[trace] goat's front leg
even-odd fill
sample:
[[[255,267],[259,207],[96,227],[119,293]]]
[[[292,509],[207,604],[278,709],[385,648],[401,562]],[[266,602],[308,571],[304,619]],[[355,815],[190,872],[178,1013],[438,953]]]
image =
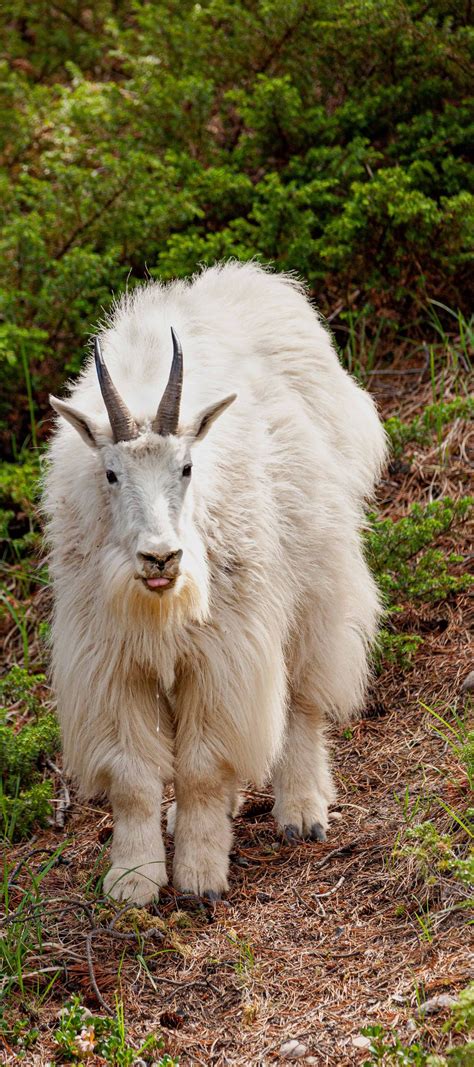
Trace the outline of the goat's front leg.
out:
[[[181,715],[176,736],[175,761],[174,772],[176,804],[174,823],[175,849],[173,884],[182,891],[217,900],[228,887],[229,856],[232,840],[231,818],[235,805],[237,781],[230,763],[218,755],[215,748],[223,750],[216,742],[216,726],[198,706],[199,690],[191,682],[181,690],[180,709]]]
[[[145,785],[146,778],[144,773],[140,786],[137,779],[127,778],[126,771],[112,779],[108,790],[113,809],[114,825],[113,841],[111,853],[112,865],[104,881],[104,891],[118,900],[130,900],[141,906],[146,904],[158,895],[159,888],[167,882],[165,853],[161,829],[161,809],[162,789],[161,782],[155,780]]]
[[[127,899],[143,906],[158,895],[159,888],[167,882],[165,855],[161,826],[162,783],[172,776],[172,731],[166,706],[157,695],[156,683],[141,676],[134,680],[132,714],[129,707],[120,707],[120,692],[116,694],[115,705],[114,741],[103,746],[107,753],[106,780],[107,792],[113,808],[114,826],[112,849],[112,866],[104,881],[105,892],[120,900]]]
[[[173,878],[176,889],[217,900],[228,888],[229,855],[232,842],[232,835],[228,777],[226,773],[219,773],[215,767],[212,779],[195,777],[186,779],[175,778],[175,788],[177,801],[175,829],[175,852]]]

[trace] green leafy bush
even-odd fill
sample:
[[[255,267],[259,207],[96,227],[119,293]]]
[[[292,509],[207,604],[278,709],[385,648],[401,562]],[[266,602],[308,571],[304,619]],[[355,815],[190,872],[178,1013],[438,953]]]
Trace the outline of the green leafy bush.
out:
[[[456,1003],[453,1007],[450,1020],[447,1028],[459,1033],[474,1033],[474,982],[471,982],[468,987],[461,991]]]
[[[363,314],[372,334],[401,320],[414,328],[431,295],[454,307],[468,308],[474,184],[470,162],[472,28],[468,0],[434,0],[428,7],[415,0],[241,0],[123,1],[101,0],[91,8],[58,6],[52,20],[46,0],[5,0],[0,17],[4,56],[0,61],[2,152],[0,163],[0,250],[3,268],[0,289],[0,425],[7,445],[34,432],[36,418],[47,411],[46,395],[80,367],[86,335],[113,293],[149,274],[167,279],[228,256],[259,258],[304,275],[324,312],[340,304],[342,314]]]
[[[474,582],[473,576],[469,573],[453,574],[452,567],[464,561],[458,553],[446,552],[434,546],[437,540],[456,524],[463,521],[472,507],[472,498],[467,497],[457,501],[445,498],[423,506],[414,504],[407,515],[399,520],[371,518],[371,527],[366,534],[366,552],[369,564],[376,578],[385,603],[387,624],[380,634],[375,660],[378,667],[384,660],[406,668],[422,640],[419,635],[396,632],[396,626],[408,602],[424,601],[435,602],[468,589]]]
[[[380,667],[381,663],[394,664],[398,665],[402,670],[406,670],[410,665],[415,654],[422,643],[422,638],[420,635],[408,633],[394,633],[385,627],[380,630],[374,655],[375,662]]]
[[[34,689],[45,682],[44,675],[30,675],[19,667],[14,667],[0,684],[0,765],[2,772],[0,804],[5,836],[9,838],[18,838],[28,833],[36,822],[43,822],[51,815],[52,783],[48,780],[42,780],[42,767],[45,759],[54,757],[60,745],[59,727],[53,714],[45,711]],[[16,731],[7,718],[10,708],[21,703],[23,715],[26,710],[30,719]]]
[[[406,517],[396,521],[389,518],[381,520],[374,519],[366,540],[368,558],[383,594],[393,602],[397,596],[408,599],[437,600],[468,587],[474,580],[471,574],[455,576],[449,573],[447,564],[460,562],[463,558],[453,554],[446,556],[431,547],[432,542],[452,527],[454,523],[465,518],[473,503],[472,498],[467,497],[455,502],[448,497],[424,506],[415,503]]]
[[[36,548],[39,540],[39,531],[35,505],[40,471],[38,454],[23,451],[21,458],[15,462],[0,462],[0,551],[3,558],[13,561]]]

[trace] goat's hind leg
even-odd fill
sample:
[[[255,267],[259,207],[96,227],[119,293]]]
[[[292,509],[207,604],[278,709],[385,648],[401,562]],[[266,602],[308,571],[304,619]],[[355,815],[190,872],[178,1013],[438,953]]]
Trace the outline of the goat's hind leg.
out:
[[[282,754],[273,775],[275,799],[273,814],[286,839],[291,843],[305,838],[317,841],[325,841],[329,821],[328,809],[335,796],[325,737],[325,717],[316,705],[311,703],[300,694],[296,694],[292,700]]]
[[[335,796],[325,736],[326,716],[343,723],[362,705],[368,676],[368,647],[375,636],[379,611],[378,592],[357,544],[349,554],[344,552],[333,559],[333,598],[321,605],[316,597],[301,621],[298,637],[289,659],[289,672],[292,685],[292,700],[282,754],[274,775],[275,798],[274,815],[279,825],[289,838],[300,836],[322,841],[328,828],[328,809]]]

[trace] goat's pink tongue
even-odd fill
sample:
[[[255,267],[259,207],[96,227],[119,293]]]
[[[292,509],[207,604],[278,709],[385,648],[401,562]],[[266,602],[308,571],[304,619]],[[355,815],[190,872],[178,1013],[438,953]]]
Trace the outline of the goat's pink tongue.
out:
[[[165,577],[157,577],[155,578],[147,578],[146,583],[149,588],[157,588],[167,586],[169,583],[169,579]]]

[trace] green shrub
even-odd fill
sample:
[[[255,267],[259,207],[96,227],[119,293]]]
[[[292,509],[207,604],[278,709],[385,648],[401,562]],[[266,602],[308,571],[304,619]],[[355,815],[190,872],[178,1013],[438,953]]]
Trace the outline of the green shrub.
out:
[[[10,839],[22,837],[28,833],[36,822],[44,823],[52,811],[51,802],[53,792],[51,780],[43,780],[42,769],[45,759],[54,757],[58,750],[60,741],[58,724],[53,714],[45,711],[35,689],[44,682],[44,675],[30,675],[19,667],[14,667],[0,684],[0,764],[2,771],[0,806],[5,836]],[[21,703],[22,713],[28,712],[30,719],[16,731],[7,717],[10,707]]]
[[[369,563],[389,604],[396,603],[406,599],[439,600],[469,587],[474,580],[471,574],[453,575],[447,565],[461,562],[463,558],[450,552],[446,557],[442,551],[433,548],[432,544],[456,523],[464,519],[472,506],[473,498],[467,497],[455,502],[448,497],[423,506],[414,503],[407,516],[399,520],[372,518],[372,527],[366,537],[366,548]]]
[[[386,612],[386,624],[380,633],[374,661],[377,667],[384,661],[406,668],[423,640],[419,635],[397,631],[402,623],[404,609],[408,602],[424,601],[436,602],[468,589],[474,581],[470,573],[455,574],[451,568],[464,561],[461,555],[434,547],[439,538],[465,519],[472,506],[472,498],[467,497],[457,501],[445,498],[423,506],[414,504],[407,515],[399,520],[371,518],[371,527],[366,533],[365,539],[367,559],[376,578],[384,600]]]
[[[50,779],[37,783],[28,788],[18,790],[9,795],[3,792],[3,785],[0,789],[0,810],[3,827],[3,835],[8,840],[18,840],[28,835],[36,824],[44,825],[52,814],[53,787]]]
[[[38,489],[38,483],[40,471],[38,454],[23,451],[20,459],[15,462],[0,462],[0,551],[3,558],[14,561],[20,558],[37,547],[39,539],[39,531],[35,505]]]
[[[450,1020],[447,1028],[458,1033],[474,1033],[474,982],[471,982],[468,987],[461,991],[459,995],[456,1003],[453,1007]]]
[[[114,292],[147,276],[182,276],[218,258],[255,256],[282,269],[299,271],[308,281],[324,313],[341,303],[347,314],[348,294],[359,293],[350,313],[362,314],[373,334],[398,319],[415,328],[432,295],[450,307],[468,308],[474,184],[470,163],[472,30],[468,0],[434,0],[428,7],[411,0],[273,0],[213,0],[147,3],[143,0],[101,0],[90,10],[58,8],[52,21],[46,0],[5,0],[0,17],[4,58],[0,60],[2,153],[0,177],[0,250],[3,266],[0,293],[0,425],[7,445],[35,434],[36,419],[47,411],[47,394],[80,368],[86,335]]]

